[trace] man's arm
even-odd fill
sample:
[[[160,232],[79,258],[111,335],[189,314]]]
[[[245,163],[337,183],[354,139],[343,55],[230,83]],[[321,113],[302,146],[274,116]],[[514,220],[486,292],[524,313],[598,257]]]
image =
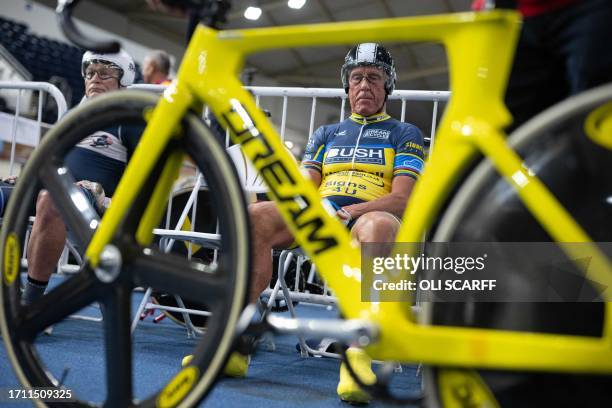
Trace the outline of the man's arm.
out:
[[[394,214],[400,218],[403,216],[404,210],[415,183],[415,179],[409,176],[399,176],[393,178],[392,183],[391,193],[377,199],[367,202],[360,203],[342,207],[343,210],[349,213],[352,219],[354,219],[368,212],[375,211],[385,211]],[[339,212],[338,216],[342,217],[342,213]]]
[[[309,177],[317,189],[320,185],[322,180],[322,175],[318,171],[311,169],[307,169]]]
[[[322,166],[325,147],[325,127],[321,126],[311,135],[306,146],[304,154],[302,158],[301,167],[307,170],[309,176],[317,189],[320,185],[322,180]]]

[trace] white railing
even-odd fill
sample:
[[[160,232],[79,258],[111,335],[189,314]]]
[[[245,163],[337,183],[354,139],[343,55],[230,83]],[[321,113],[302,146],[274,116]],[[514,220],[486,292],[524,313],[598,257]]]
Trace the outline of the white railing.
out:
[[[308,135],[313,134],[317,108],[318,100],[323,99],[340,99],[340,105],[339,121],[344,120],[346,113],[346,102],[347,96],[343,88],[313,88],[291,87],[268,87],[252,86],[245,88],[253,93],[257,104],[259,107],[261,97],[278,97],[282,98],[281,118],[279,132],[282,140],[285,139],[289,98],[310,98],[311,102],[309,118]],[[430,136],[425,138],[432,146],[437,124],[437,119],[439,103],[448,101],[451,95],[450,91],[395,90],[388,99],[392,101],[396,100],[401,102],[401,112],[399,120],[403,122],[406,120],[406,112],[407,102],[412,101],[431,101],[433,106],[430,132]],[[139,84],[131,86],[134,89],[139,89],[152,91],[161,93],[165,89],[165,85],[154,85]]]
[[[17,144],[23,144],[34,147],[39,143],[43,123],[42,119],[44,95],[47,94],[54,99],[57,107],[57,121],[67,112],[67,104],[63,95],[59,89],[53,85],[45,82],[26,82],[0,81],[0,90],[13,90],[17,92],[16,98],[15,111],[14,115],[4,113],[0,113],[0,140],[11,142],[11,149],[8,174],[13,176],[14,172],[15,150]],[[38,100],[37,119],[33,120],[25,117],[21,117],[21,100],[24,92],[38,92]],[[4,130],[9,128],[10,123],[10,135],[6,134]]]
[[[346,114],[346,102],[347,96],[344,90],[340,88],[311,88],[289,87],[246,87],[255,95],[257,104],[261,96],[272,97],[283,97],[283,103],[280,133],[284,140],[288,101],[289,98],[311,98],[312,102],[311,106],[308,135],[311,135],[314,131],[314,127],[317,104],[317,99],[328,98],[337,98],[341,99],[341,103],[339,119],[340,121],[344,119]],[[438,105],[440,101],[446,102],[450,97],[450,91],[429,91],[407,90],[396,90],[389,96],[388,100],[398,100],[402,102],[401,109],[400,121],[405,121],[407,101],[429,101],[433,102],[433,108],[432,125],[430,131],[430,139],[433,140],[434,135],[437,123],[437,115]]]

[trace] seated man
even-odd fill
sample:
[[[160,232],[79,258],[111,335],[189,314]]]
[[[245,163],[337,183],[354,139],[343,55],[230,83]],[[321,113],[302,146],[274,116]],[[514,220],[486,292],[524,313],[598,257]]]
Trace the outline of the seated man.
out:
[[[142,71],[143,79],[146,84],[154,84],[169,85],[171,81],[170,81],[169,77],[171,66],[170,56],[164,50],[154,50],[146,56],[143,62]]]
[[[96,132],[84,139],[67,154],[65,164],[93,206],[101,214],[110,203],[110,199],[122,175],[126,165],[140,138],[141,129],[130,129],[122,126]],[[30,304],[43,295],[51,275],[55,269],[65,243],[67,234],[66,227],[48,192],[44,190],[39,193],[36,205],[36,215],[28,245],[28,274],[22,297],[22,304]],[[83,55],[81,71],[84,79],[85,89],[85,100],[107,92],[132,85],[135,75],[135,65],[133,59],[125,51],[115,54],[97,54],[89,51]]]
[[[355,242],[393,242],[400,226],[400,220],[415,182],[423,167],[423,138],[419,129],[410,124],[400,122],[390,117],[385,111],[387,96],[393,92],[396,76],[393,60],[385,48],[377,44],[365,43],[352,48],[347,55],[341,70],[342,82],[349,99],[351,110],[351,116],[340,123],[321,127],[310,137],[302,163],[323,197],[330,201],[337,210],[337,216],[346,223]],[[291,245],[293,238],[277,210],[275,202],[261,202],[251,205],[249,210],[252,224],[253,254],[253,279],[250,291],[250,301],[255,302],[263,290],[268,287],[272,274],[272,248],[285,248]],[[343,366],[337,391],[343,400],[354,402],[368,402],[369,396],[359,389]],[[369,358],[359,349],[349,348],[348,354],[361,360],[366,372],[372,377]]]

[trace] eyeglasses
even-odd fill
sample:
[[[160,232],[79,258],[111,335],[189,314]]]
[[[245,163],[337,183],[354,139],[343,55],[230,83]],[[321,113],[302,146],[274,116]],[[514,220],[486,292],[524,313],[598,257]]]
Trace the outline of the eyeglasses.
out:
[[[373,73],[371,74],[364,75],[360,74],[350,75],[349,80],[350,85],[355,86],[359,85],[365,79],[370,84],[377,84],[382,83],[384,79],[382,75]]]
[[[98,69],[87,69],[84,76],[86,80],[92,80],[97,73],[99,80],[107,80],[112,78],[119,79],[120,73],[116,69],[110,68],[102,68]]]

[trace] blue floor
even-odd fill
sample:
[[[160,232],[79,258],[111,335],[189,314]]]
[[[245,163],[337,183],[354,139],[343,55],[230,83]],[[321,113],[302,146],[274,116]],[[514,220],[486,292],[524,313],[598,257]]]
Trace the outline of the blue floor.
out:
[[[201,406],[208,407],[285,407],[289,404],[296,407],[349,407],[344,403],[340,402],[335,391],[338,379],[339,361],[327,358],[301,358],[296,349],[297,338],[291,336],[275,337],[276,350],[272,351],[265,345],[261,345],[252,360],[247,378],[241,379],[222,378]],[[99,403],[104,400],[105,389],[104,352],[101,323],[71,319],[55,325],[51,335],[41,335],[37,341],[38,350],[50,371],[58,378],[66,374],[65,384],[83,399]],[[185,329],[166,318],[156,325],[150,317],[138,326],[134,339],[134,383],[136,397],[143,397],[158,389],[179,370],[182,356],[190,353],[196,341],[187,338]],[[420,388],[420,381],[413,366],[404,366],[402,372],[395,374],[392,383],[395,389],[403,394],[418,395]],[[2,346],[0,350],[0,388],[17,387],[18,384]],[[335,317],[335,312],[319,306],[299,305],[297,311],[301,317]],[[99,315],[99,310],[90,306],[83,314],[94,316]],[[0,406],[20,407],[28,404],[4,403],[0,402]],[[379,401],[375,401],[369,406],[382,407],[390,405]],[[134,303],[139,302],[142,293],[134,295]]]

